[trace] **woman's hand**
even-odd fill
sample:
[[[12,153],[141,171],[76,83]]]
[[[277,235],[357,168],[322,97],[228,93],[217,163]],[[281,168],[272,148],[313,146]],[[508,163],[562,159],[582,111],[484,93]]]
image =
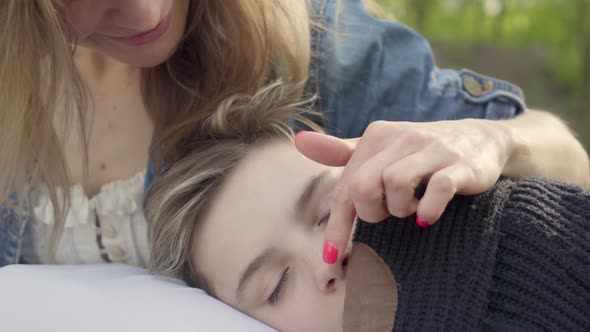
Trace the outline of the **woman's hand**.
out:
[[[476,194],[486,191],[498,180],[515,148],[510,130],[493,121],[470,119],[466,120],[425,123],[391,122],[381,121],[372,123],[360,138],[346,140],[311,132],[303,132],[297,135],[295,142],[299,151],[312,160],[330,166],[346,166],[331,195],[331,215],[326,230],[326,245],[324,249],[324,259],[328,264],[336,261],[338,249],[346,248],[356,216],[367,222],[379,222],[391,215],[402,218],[417,213],[417,223],[424,227],[437,221],[455,194]],[[426,183],[426,190],[419,202],[415,195],[415,190],[420,183]]]

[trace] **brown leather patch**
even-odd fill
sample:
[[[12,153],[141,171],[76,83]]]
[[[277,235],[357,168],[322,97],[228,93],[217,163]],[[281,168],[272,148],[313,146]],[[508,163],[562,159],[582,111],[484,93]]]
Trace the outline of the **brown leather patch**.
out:
[[[398,301],[398,292],[397,283],[394,276],[387,265],[379,255],[368,246],[362,243],[355,242],[350,256],[347,274],[346,290],[343,319],[343,332],[389,332],[393,330]]]

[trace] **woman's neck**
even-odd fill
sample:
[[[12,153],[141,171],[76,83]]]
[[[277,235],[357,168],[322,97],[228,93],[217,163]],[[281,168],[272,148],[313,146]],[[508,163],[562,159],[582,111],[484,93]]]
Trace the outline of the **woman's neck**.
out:
[[[141,69],[121,62],[109,56],[99,52],[91,48],[83,46],[77,46],[74,58],[82,79],[88,89],[96,96],[108,96],[116,91],[120,91],[130,83],[140,79]]]
[[[73,183],[82,183],[88,197],[96,194],[104,184],[117,180],[127,179],[144,169],[148,158],[148,151],[153,131],[153,125],[144,105],[141,92],[141,68],[133,67],[85,47],[77,47],[75,59],[87,96],[87,109],[81,111],[87,115],[86,119],[87,151],[88,155],[87,166],[87,175],[84,171],[85,153],[81,148],[80,126],[72,120],[70,130],[57,130],[65,135],[62,139],[67,163]],[[58,121],[57,127],[64,122]]]

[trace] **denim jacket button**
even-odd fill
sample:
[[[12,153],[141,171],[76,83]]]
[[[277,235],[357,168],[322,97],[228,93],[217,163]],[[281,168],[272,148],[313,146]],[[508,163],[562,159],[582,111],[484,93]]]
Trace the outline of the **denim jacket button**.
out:
[[[494,88],[494,82],[493,80],[489,80],[482,84],[482,86],[485,94],[486,93],[491,92]]]
[[[463,76],[463,84],[464,88],[471,96],[475,97],[479,97],[487,93],[491,92],[494,88],[494,81],[490,79],[486,80],[485,82],[481,82],[475,78],[471,76]]]
[[[473,77],[469,76],[465,76],[463,79],[463,85],[466,91],[470,94],[475,97],[478,97],[484,94],[484,87]]]

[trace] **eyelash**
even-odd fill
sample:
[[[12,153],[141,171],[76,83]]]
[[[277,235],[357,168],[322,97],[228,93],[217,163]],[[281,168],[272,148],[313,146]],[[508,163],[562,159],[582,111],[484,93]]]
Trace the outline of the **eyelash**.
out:
[[[322,226],[322,224],[327,223],[330,217],[330,212],[329,212],[322,218],[321,218],[317,225],[318,226]]]
[[[268,303],[273,306],[277,305],[280,299],[282,292],[283,288],[287,282],[289,275],[289,267],[287,267],[283,273],[277,285],[272,293],[268,299]]]

